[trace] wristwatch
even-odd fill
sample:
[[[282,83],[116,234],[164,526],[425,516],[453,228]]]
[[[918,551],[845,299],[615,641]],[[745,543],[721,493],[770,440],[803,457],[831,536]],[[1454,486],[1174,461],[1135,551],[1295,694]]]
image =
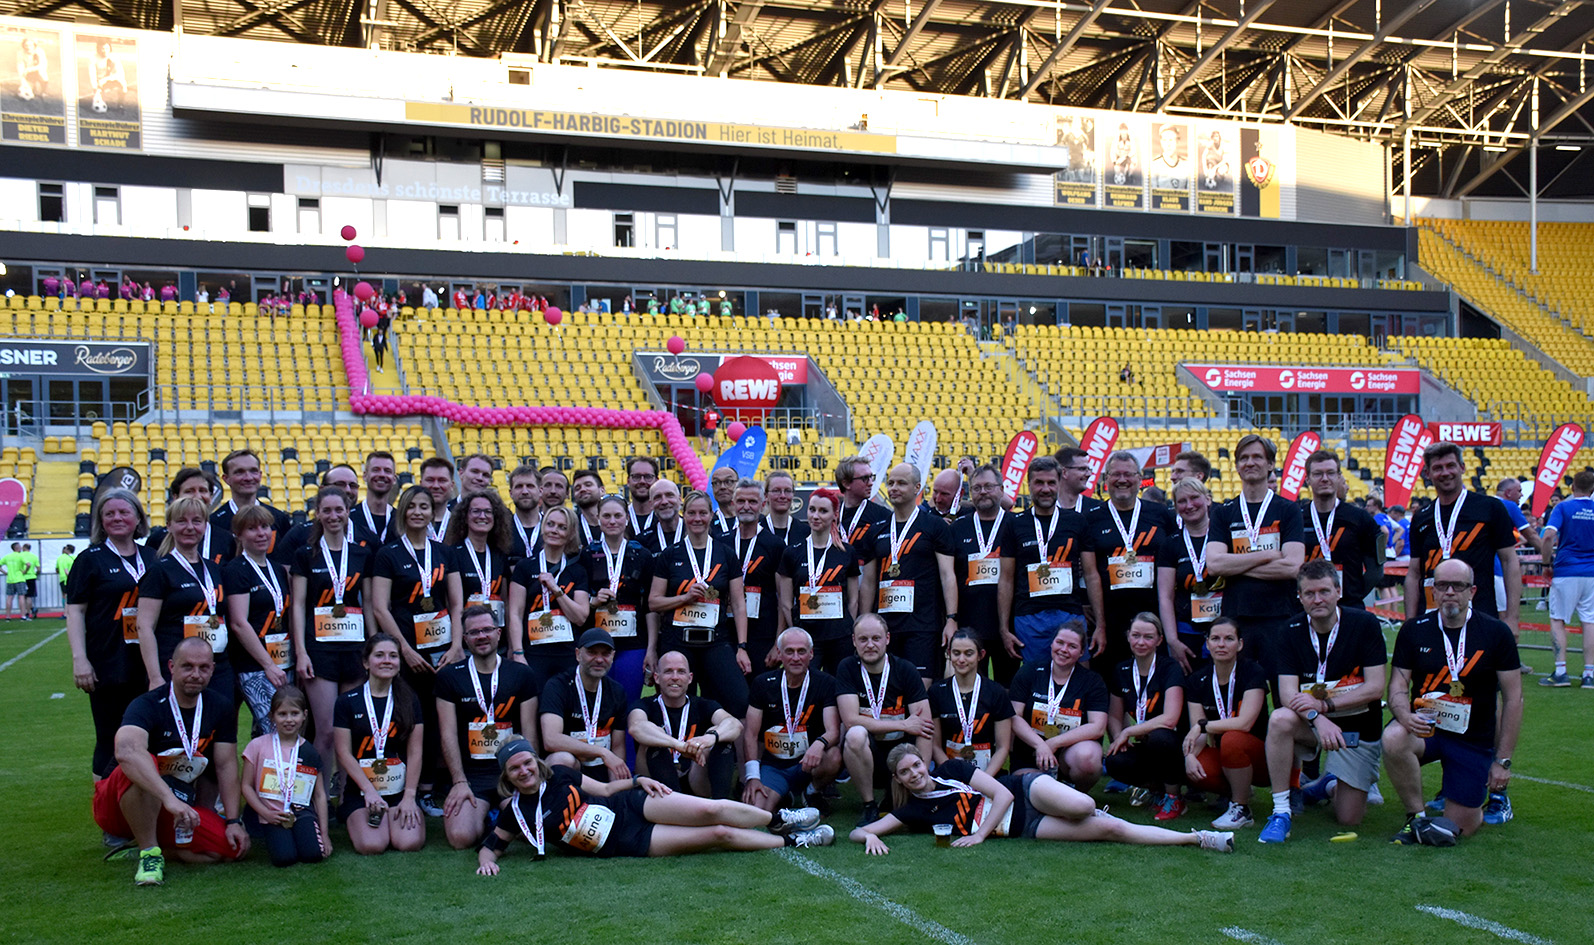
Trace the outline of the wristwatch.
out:
[[[1320,714],[1317,709],[1310,709],[1304,716],[1305,720],[1310,723],[1316,721]]]
[[[1207,718],[1203,718],[1198,721],[1198,725],[1201,732],[1205,733],[1207,730],[1209,720]]]
[[[224,825],[241,825],[243,821],[241,817],[229,817],[224,819]]]
[[[1510,770],[1512,766],[1512,759],[1508,757],[1509,758],[1497,759],[1495,763],[1507,770]]]

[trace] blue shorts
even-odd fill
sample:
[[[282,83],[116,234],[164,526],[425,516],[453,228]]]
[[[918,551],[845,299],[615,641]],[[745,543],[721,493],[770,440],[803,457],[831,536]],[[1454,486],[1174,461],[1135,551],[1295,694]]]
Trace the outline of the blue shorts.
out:
[[[1014,634],[1023,646],[1021,656],[1026,661],[1049,659],[1049,648],[1058,628],[1067,625],[1075,627],[1082,635],[1086,634],[1086,622],[1083,614],[1064,610],[1051,610],[1027,615],[1016,615],[1012,618]]]
[[[1446,799],[1462,807],[1481,808],[1488,797],[1488,775],[1494,759],[1493,748],[1440,734],[1424,739],[1421,763],[1440,762],[1442,770],[1441,792]]]
[[[765,787],[780,797],[794,791],[801,791],[806,788],[812,779],[810,774],[802,769],[800,759],[784,767],[764,762],[760,762],[760,779]]]
[[[25,581],[23,582],[7,582],[6,587],[6,592],[8,596],[24,596],[27,591],[27,585]]]

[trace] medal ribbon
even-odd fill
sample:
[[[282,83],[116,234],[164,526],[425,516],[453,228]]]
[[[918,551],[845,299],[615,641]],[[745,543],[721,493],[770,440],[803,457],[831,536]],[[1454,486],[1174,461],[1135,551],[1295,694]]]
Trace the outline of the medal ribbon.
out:
[[[1073,671],[1071,667],[1068,677],[1064,679],[1059,690],[1053,679],[1053,675],[1048,666],[1048,690],[1046,710],[1046,716],[1048,724],[1055,724],[1060,712],[1062,702],[1065,697],[1068,686],[1071,681]]]
[[[1226,701],[1221,690],[1216,667],[1214,665],[1212,676],[1212,688],[1214,699],[1220,719],[1228,719],[1234,715],[1234,691],[1236,687],[1238,663],[1231,671],[1229,693]]]
[[[1451,643],[1443,625],[1442,618],[1436,621],[1439,625],[1441,639],[1444,645],[1445,657],[1453,682],[1462,683],[1461,676],[1465,666],[1466,656],[1466,641],[1467,625],[1472,618],[1472,608],[1469,604],[1466,616],[1466,621],[1461,628],[1454,649]]]
[[[606,541],[601,544],[609,579],[609,588],[612,594],[617,597],[628,546],[628,542],[621,535],[621,544],[618,554],[611,556]]]
[[[1208,545],[1208,536],[1202,536],[1202,548],[1198,556],[1188,530],[1181,528],[1181,534],[1191,563],[1194,576],[1197,583],[1204,581]]]
[[[495,653],[495,662],[490,678],[488,691],[485,695],[480,683],[479,674],[473,665],[468,673],[478,704],[486,718],[489,727],[496,728],[495,708],[499,677],[499,672],[502,665],[502,658]]]
[[[579,672],[573,681],[576,691],[583,722],[584,730],[589,743],[597,734],[597,714],[601,705],[602,683],[600,679],[597,691],[594,695],[590,709],[587,703]]]
[[[1034,526],[1037,542],[1037,553],[1039,561],[1043,563],[1050,562],[1050,543],[1059,523],[1060,517],[1055,508],[1048,527],[1043,534],[1039,515],[1032,512],[1032,522]]]
[[[526,839],[534,846],[537,854],[541,855],[545,853],[545,840],[542,805],[542,799],[546,784],[539,783],[535,820],[536,824],[535,831],[531,830],[520,809],[520,798],[516,798],[514,803],[510,805],[518,825]]]
[[[977,706],[982,682],[982,676],[976,672],[967,712],[964,711],[961,693],[958,691],[955,676],[951,684],[962,736],[962,743],[966,746],[971,745]]]
[[[1257,517],[1253,522],[1248,509],[1248,504],[1243,495],[1237,496],[1237,502],[1250,547],[1253,551],[1260,540],[1261,530],[1266,520],[1266,514],[1275,493],[1269,488],[1260,504]]]
[[[200,740],[200,727],[202,723],[203,701],[203,692],[197,696],[194,714],[194,727],[192,738],[182,719],[176,696],[175,683],[170,683],[168,700],[182,749],[188,758],[198,757],[198,744]]]
[[[1135,537],[1138,532],[1138,523],[1142,509],[1142,502],[1137,497],[1129,524],[1126,528],[1117,509],[1109,504],[1108,510],[1112,521],[1121,537],[1126,558],[1133,559],[1137,557],[1134,542]]]
[[[133,554],[131,558],[122,558],[122,560],[132,575],[135,583],[141,580],[147,570],[145,564],[137,546],[135,546]],[[117,551],[118,557],[122,556]]]
[[[521,522],[518,514],[513,514],[511,519],[526,551],[528,556],[539,538],[542,525],[541,519],[534,525],[529,535]]]
[[[808,571],[806,583],[807,589],[810,595],[817,595],[821,586],[821,581],[823,574],[823,567],[829,548],[828,543],[820,555],[817,569],[814,554],[815,549],[812,534],[805,539],[806,551],[806,560]]]
[[[1148,690],[1156,668],[1156,658],[1153,652],[1151,665],[1147,672],[1144,682],[1142,682],[1139,667],[1138,659],[1131,660],[1131,673],[1136,695],[1136,701],[1135,716],[1137,724],[1145,722],[1148,699]]]
[[[385,515],[382,528],[378,529],[367,503],[363,502],[359,506],[370,531],[375,535],[379,544],[385,543],[386,533],[391,522],[391,515]]]
[[[1327,521],[1326,527],[1322,522],[1315,502],[1310,504],[1310,516],[1313,528],[1319,543],[1320,550],[1322,557],[1332,563],[1330,540],[1333,532],[1334,523],[1339,502],[1336,497],[1334,508],[1330,511]]]
[[[756,547],[757,535],[749,542],[745,553],[740,551],[741,539],[739,533],[735,539],[737,550],[737,554],[741,561],[741,572],[744,580],[747,578],[753,554]]]
[[[1440,514],[1439,502],[1435,501],[1433,505],[1436,534],[1441,547],[1443,559],[1448,559],[1452,557],[1453,541],[1460,513],[1467,494],[1465,491],[1459,494],[1450,514],[1447,528],[1441,519]]]
[[[329,545],[324,536],[320,540],[320,550],[326,565],[334,594],[334,603],[341,604],[347,589],[347,573],[349,560],[351,556],[348,552],[348,542],[341,551],[343,555],[336,566]]]
[[[710,568],[711,563],[713,543],[710,541],[705,544],[703,562],[700,568],[696,559],[690,542],[685,543],[684,550],[696,582],[708,584],[705,574]]]
[[[1318,655],[1318,634],[1308,625],[1314,652],[1317,657],[1317,682],[1321,684],[1327,684],[1327,662],[1335,644],[1340,627],[1340,612],[1336,607],[1335,621],[1322,652]]]
[[[394,699],[390,690],[379,729],[376,723],[376,717],[369,680],[363,685],[362,694],[367,713],[367,719],[372,731],[372,741],[375,757],[379,760],[386,759],[385,748],[393,713]]]
[[[492,567],[491,548],[486,549],[482,559],[478,559],[473,547],[468,537],[463,543],[475,572],[479,580],[482,594],[486,597],[491,597],[491,589],[493,580]]]
[[[687,699],[681,711],[679,726],[672,732],[668,715],[669,709],[665,704],[663,695],[658,695],[657,699],[661,710],[661,715],[666,731],[679,741],[685,741],[688,729],[688,722],[690,711],[690,698]],[[672,750],[672,761],[678,763],[680,759],[680,752]]]
[[[180,553],[174,553],[172,556],[195,580],[201,586],[207,611],[210,616],[215,617],[217,604],[214,591],[214,585],[210,578],[206,562],[202,559],[200,563],[200,571],[204,574],[202,578]]]
[[[655,530],[661,552],[667,548],[681,542],[683,537],[684,523],[684,518],[677,516],[674,532],[674,539],[667,542],[662,526],[655,524]]]
[[[283,614],[285,602],[283,590],[277,580],[272,566],[268,559],[264,572],[247,554],[242,555],[267,589],[272,600],[275,612],[279,618]]]
[[[788,686],[783,678],[781,689],[782,708],[786,724],[786,734],[793,735],[797,732],[798,716],[806,703],[811,676],[809,672],[805,671],[796,706],[797,714],[793,713],[792,705],[788,702],[790,693]]]
[[[285,766],[279,734],[274,731],[272,735],[273,756],[279,779],[279,789],[283,793],[282,808],[285,812],[291,809],[300,751],[300,739],[296,736]]]
[[[545,549],[538,552],[539,568],[539,573],[549,573]],[[562,555],[558,563],[558,570],[552,573],[556,586],[565,566],[567,557]],[[548,606],[544,609],[553,610],[553,600],[547,596],[546,589],[541,589],[539,593],[539,600]]]
[[[860,674],[872,717],[876,720],[880,719],[886,695],[891,666],[889,657],[887,657],[883,666],[878,694],[871,688],[869,679],[870,675],[866,667],[860,662]]]
[[[419,583],[424,597],[430,597],[432,589],[432,555],[430,538],[425,543],[424,567],[422,561],[417,555],[407,536],[403,536],[402,543],[409,555],[416,564],[420,575]]]
[[[997,514],[990,531],[989,537],[981,534],[980,519],[978,515],[973,516],[973,522],[980,558],[989,557],[1005,515],[1005,510],[998,507]],[[1053,520],[1055,527],[1056,515]]]

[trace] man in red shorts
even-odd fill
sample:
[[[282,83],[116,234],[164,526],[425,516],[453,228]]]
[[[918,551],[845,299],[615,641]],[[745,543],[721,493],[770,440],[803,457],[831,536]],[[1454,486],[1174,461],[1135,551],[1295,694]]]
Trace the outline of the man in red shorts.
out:
[[[164,846],[185,863],[212,863],[241,859],[251,844],[240,819],[240,792],[235,717],[228,698],[207,689],[214,666],[210,645],[201,637],[189,637],[178,645],[169,663],[172,681],[168,686],[147,692],[131,702],[115,740],[117,766],[95,788],[92,813],[98,826],[112,836],[133,836],[138,858],[136,885],[159,885],[164,882]],[[210,804],[219,789],[225,820]],[[213,765],[215,784],[200,778]]]

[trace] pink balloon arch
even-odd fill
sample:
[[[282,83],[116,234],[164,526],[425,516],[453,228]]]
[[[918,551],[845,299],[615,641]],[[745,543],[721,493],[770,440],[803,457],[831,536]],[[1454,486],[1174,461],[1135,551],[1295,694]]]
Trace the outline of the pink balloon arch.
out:
[[[371,393],[352,297],[339,290],[333,294],[342,356],[351,387],[350,408],[354,413],[387,416],[430,415],[478,426],[564,425],[620,429],[657,428],[666,446],[694,489],[707,489],[708,477],[675,415],[665,411],[633,411],[591,407],[550,406],[474,407],[431,396]]]

